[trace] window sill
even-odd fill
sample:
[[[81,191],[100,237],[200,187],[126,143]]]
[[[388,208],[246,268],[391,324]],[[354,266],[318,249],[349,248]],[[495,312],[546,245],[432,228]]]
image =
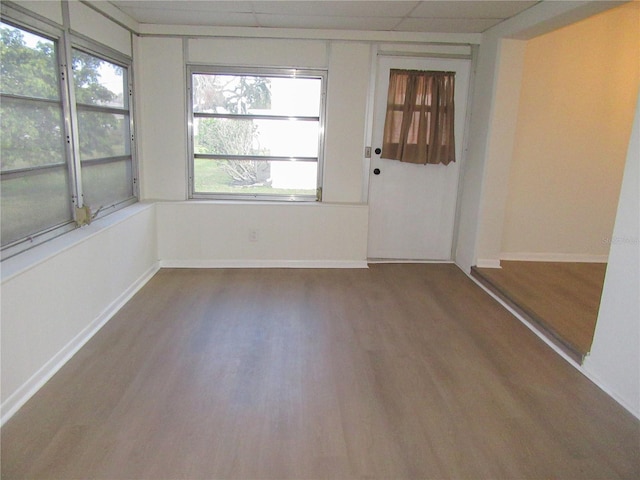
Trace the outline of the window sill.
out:
[[[364,203],[350,202],[311,201],[307,202],[298,201],[256,200],[236,200],[214,199],[208,199],[197,198],[186,200],[177,200],[159,201],[156,203],[175,204],[202,205],[208,205],[261,206],[271,206],[278,207],[283,206],[292,207],[318,208],[340,206],[345,206],[362,207],[368,205]]]
[[[129,206],[96,220],[89,225],[68,232],[7,259],[1,262],[1,279],[2,283],[33,268],[50,259],[84,242],[118,224],[129,219],[142,212],[155,207],[153,203],[138,202]]]

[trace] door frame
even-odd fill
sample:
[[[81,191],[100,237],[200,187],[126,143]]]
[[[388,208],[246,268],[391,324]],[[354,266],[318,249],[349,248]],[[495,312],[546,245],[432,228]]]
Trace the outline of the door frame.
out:
[[[379,57],[385,57],[400,58],[405,57],[443,59],[469,60],[469,74],[463,131],[462,146],[459,157],[456,161],[460,162],[457,187],[451,252],[449,261],[417,260],[411,261],[415,263],[456,263],[455,255],[458,241],[463,184],[469,141],[469,131],[478,55],[479,45],[473,44],[462,44],[450,45],[452,53],[444,53],[436,51],[429,52],[430,46],[436,50],[441,50],[442,44],[425,44],[423,51],[404,51],[400,48],[396,51],[385,51],[381,49],[379,44],[372,44],[371,49],[370,87],[368,92],[365,149],[363,163],[362,202],[369,206],[369,191],[371,187],[371,165],[374,117],[376,96],[378,88],[377,81]],[[387,259],[379,259],[371,260],[367,250],[367,262],[372,263],[398,263],[399,260]],[[469,48],[469,53],[459,53],[461,48]]]

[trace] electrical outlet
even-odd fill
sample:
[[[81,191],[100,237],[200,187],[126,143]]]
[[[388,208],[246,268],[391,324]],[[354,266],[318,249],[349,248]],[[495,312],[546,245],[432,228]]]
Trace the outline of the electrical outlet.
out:
[[[249,241],[253,243],[258,242],[259,235],[258,234],[258,230],[256,229],[251,229],[249,232]]]

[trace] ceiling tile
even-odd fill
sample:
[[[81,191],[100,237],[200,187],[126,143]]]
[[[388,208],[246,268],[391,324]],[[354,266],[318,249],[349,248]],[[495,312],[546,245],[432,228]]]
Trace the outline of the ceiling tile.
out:
[[[486,0],[464,1],[453,1],[422,1],[411,14],[411,17],[436,18],[499,18],[503,19],[508,18],[530,7],[539,2],[535,1],[500,1]]]
[[[445,33],[451,32],[462,33],[480,33],[497,24],[503,19],[478,19],[434,18],[407,18],[400,23],[394,30],[399,31]]]
[[[350,30],[357,30],[390,31],[402,19],[387,17],[346,17],[324,16],[273,15],[263,14],[257,14],[259,24],[264,27],[285,28],[300,28],[323,29]]]
[[[145,10],[143,14],[136,15],[136,9],[133,9],[133,16],[140,19],[141,23],[173,25],[225,26],[258,26],[255,17],[253,13],[213,12],[201,12],[193,10]]]
[[[389,16],[402,17],[408,14],[420,2],[414,1],[337,1],[326,0],[322,1],[253,1],[253,9],[257,13],[314,16],[337,16],[360,17],[385,17]]]
[[[249,1],[208,1],[196,0],[192,1],[184,0],[136,0],[132,1],[128,0],[119,0],[110,2],[125,12],[128,9],[137,9],[138,12],[149,10],[191,11],[206,12],[210,11],[221,12],[252,13],[253,9],[253,2]]]
[[[280,28],[338,29],[393,31],[463,33],[478,33],[534,5],[537,1],[506,1],[484,0],[466,1],[450,0],[446,1],[432,0],[423,1],[367,0],[348,1],[328,0],[291,1],[257,0],[253,1],[183,0],[110,0],[114,5],[141,23],[176,25],[257,26]]]

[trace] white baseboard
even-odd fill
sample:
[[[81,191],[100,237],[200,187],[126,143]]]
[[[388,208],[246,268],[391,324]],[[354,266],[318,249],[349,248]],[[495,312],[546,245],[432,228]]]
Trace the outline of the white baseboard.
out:
[[[475,265],[479,268],[494,268],[499,269],[501,268],[500,261],[499,259],[478,259]]]
[[[528,261],[551,262],[566,262],[589,263],[607,263],[608,255],[575,254],[559,253],[501,253],[500,260],[513,261]]]
[[[588,364],[588,355],[580,369],[585,376],[630,413],[640,421],[640,410],[638,405],[631,405],[624,399],[607,387],[605,382],[601,380],[599,376],[590,371]]]
[[[369,268],[366,260],[359,261],[351,260],[160,260],[160,268],[354,268],[358,269],[363,268]]]
[[[1,414],[0,425],[4,424],[10,418],[61,368],[128,302],[155,274],[161,266],[156,262],[128,288],[104,309],[102,313],[80,332],[12,394],[4,402],[0,407]]]
[[[391,259],[375,258],[371,258],[367,260],[369,264],[452,264],[456,263],[452,260],[430,260],[408,259]]]

